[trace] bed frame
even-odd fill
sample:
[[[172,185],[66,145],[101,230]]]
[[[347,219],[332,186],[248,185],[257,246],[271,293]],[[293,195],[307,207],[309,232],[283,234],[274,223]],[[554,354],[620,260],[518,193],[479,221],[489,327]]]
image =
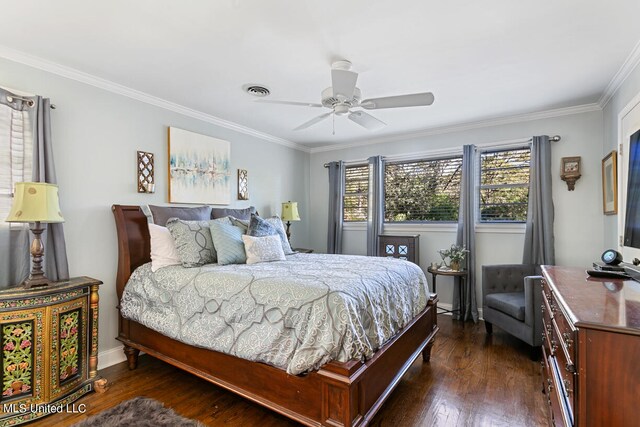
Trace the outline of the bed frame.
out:
[[[343,426],[347,427],[366,426],[396,386],[405,373],[421,353],[424,361],[429,361],[431,349],[438,329],[436,318],[437,296],[431,293],[426,309],[417,316],[396,336],[365,362],[353,360],[345,363],[329,362],[317,371],[298,376],[290,375],[280,369],[261,363],[249,361],[214,351],[185,344],[167,337],[119,314],[119,334],[117,339],[123,343],[129,369],[136,369],[139,351],[155,357],[253,401],[308,426]],[[115,217],[118,241],[118,269],[116,282],[118,301],[122,298],[123,289],[132,272],[139,266],[150,261],[150,241],[146,218],[139,206],[114,205],[112,209]]]

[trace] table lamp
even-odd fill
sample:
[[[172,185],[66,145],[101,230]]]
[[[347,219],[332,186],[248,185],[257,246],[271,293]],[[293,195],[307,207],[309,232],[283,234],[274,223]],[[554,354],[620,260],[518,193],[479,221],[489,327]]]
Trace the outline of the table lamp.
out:
[[[34,236],[30,249],[32,260],[32,269],[30,275],[22,284],[26,289],[34,287],[50,285],[50,281],[44,274],[42,267],[44,252],[44,246],[41,239],[41,235],[45,228],[40,223],[60,223],[64,221],[59,208],[58,189],[57,185],[39,182],[20,182],[15,185],[14,199],[11,210],[5,222],[26,223],[35,223],[30,229]]]
[[[298,212],[297,202],[288,201],[283,203],[282,204],[281,220],[286,221],[286,234],[289,241],[290,239],[290,229],[291,221],[300,221],[301,219]]]

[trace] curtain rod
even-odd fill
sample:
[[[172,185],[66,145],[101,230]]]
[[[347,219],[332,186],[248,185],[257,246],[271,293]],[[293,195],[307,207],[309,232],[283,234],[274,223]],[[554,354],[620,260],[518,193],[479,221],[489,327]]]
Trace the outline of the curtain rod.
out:
[[[513,143],[518,141],[507,141],[504,143],[499,143],[481,144],[477,146],[496,146],[505,145]],[[556,135],[552,137],[549,137],[549,141],[552,142],[557,142],[561,140],[561,136],[560,135]],[[325,163],[323,164],[324,168],[328,168],[329,167],[329,163]],[[528,138],[528,139],[524,141],[531,142],[532,142],[534,138]],[[348,162],[351,163],[357,163],[360,161],[354,161],[352,162]]]
[[[9,103],[13,103],[14,99],[18,99],[24,101],[26,101],[29,107],[33,107],[35,105],[35,101],[33,99],[16,95],[8,95],[7,94],[6,99]],[[54,104],[50,104],[50,108],[52,109],[56,109],[56,105]]]

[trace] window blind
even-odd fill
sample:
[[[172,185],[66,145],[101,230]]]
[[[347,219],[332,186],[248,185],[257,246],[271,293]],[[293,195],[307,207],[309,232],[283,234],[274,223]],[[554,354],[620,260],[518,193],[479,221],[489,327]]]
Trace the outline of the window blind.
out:
[[[369,165],[357,165],[355,166],[347,166],[345,169],[345,184],[344,203],[343,218],[345,222],[366,221],[368,213],[369,168]]]
[[[530,148],[483,152],[480,157],[479,216],[481,222],[522,222],[527,220],[528,194],[530,170]]]
[[[387,163],[385,167],[385,221],[390,222],[417,221],[457,221],[460,201],[460,188],[462,157],[441,158]]]

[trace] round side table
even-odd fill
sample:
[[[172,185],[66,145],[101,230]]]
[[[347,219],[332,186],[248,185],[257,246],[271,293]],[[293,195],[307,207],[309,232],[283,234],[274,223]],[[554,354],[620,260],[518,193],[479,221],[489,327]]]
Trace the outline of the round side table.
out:
[[[434,269],[428,266],[427,271],[432,274],[433,292],[436,293],[436,277],[439,275],[445,276],[458,277],[461,279],[459,283],[458,288],[460,303],[460,307],[464,307],[465,302],[464,298],[463,285],[465,283],[468,276],[468,270],[463,270],[459,271],[447,270]],[[438,311],[439,310],[438,314],[449,313],[460,313],[462,310],[449,310],[438,307]]]

